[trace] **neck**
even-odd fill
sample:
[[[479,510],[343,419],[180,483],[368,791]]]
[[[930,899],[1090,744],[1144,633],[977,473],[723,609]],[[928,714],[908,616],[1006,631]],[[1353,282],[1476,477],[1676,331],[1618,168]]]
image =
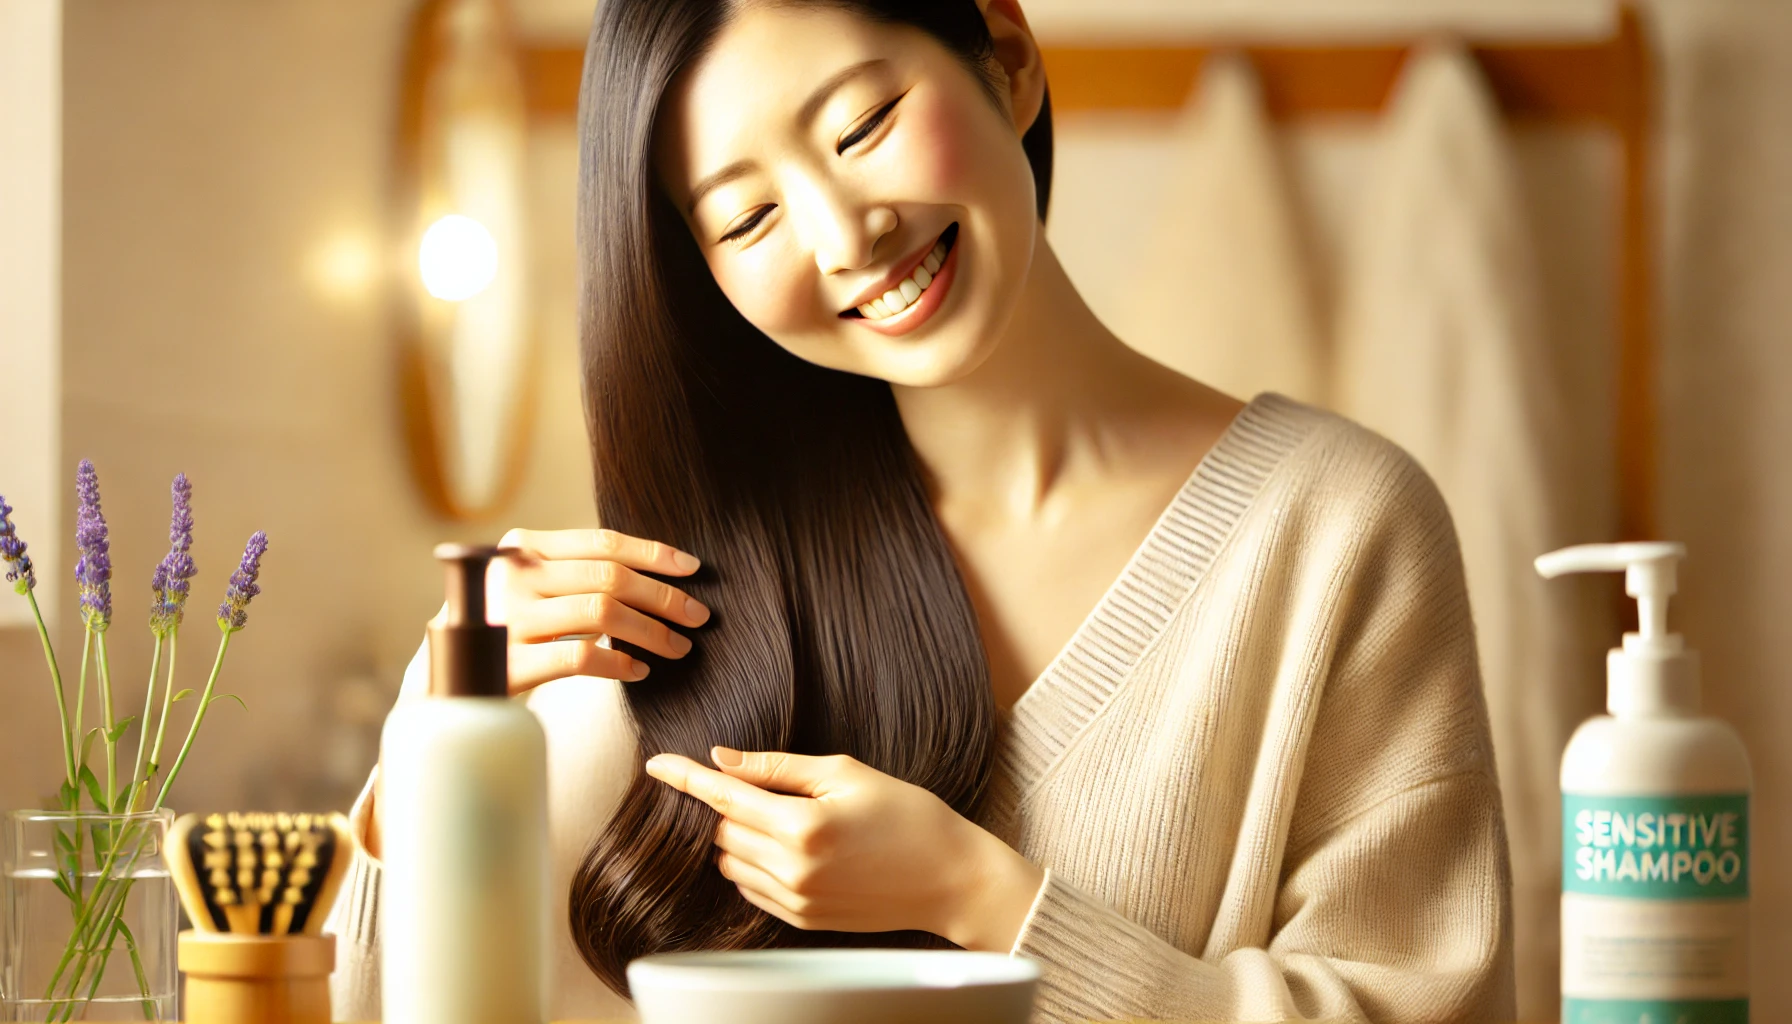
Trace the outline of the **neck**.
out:
[[[905,428],[929,476],[936,503],[970,505],[999,511],[1003,517],[1036,518],[1065,482],[1112,472],[1132,454],[1134,428],[1177,408],[1188,409],[1203,388],[1130,349],[1102,325],[1077,292],[1048,243],[1040,237],[1025,289],[999,346],[979,367],[959,380],[935,388],[893,387]]]

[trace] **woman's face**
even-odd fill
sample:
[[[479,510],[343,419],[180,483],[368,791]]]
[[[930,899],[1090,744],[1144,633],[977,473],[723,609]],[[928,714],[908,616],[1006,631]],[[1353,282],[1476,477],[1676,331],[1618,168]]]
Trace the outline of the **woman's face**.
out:
[[[998,344],[1025,283],[1039,232],[1033,178],[1014,123],[963,61],[918,29],[876,23],[828,6],[747,5],[724,27],[705,56],[675,82],[659,127],[657,161],[663,185],[683,214],[721,290],[747,320],[791,353],[815,364],[917,387],[948,384],[974,370]]]

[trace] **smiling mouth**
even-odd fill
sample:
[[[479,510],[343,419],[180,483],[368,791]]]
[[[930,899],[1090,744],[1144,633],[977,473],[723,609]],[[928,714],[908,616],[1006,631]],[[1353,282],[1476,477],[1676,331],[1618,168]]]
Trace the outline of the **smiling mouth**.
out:
[[[942,234],[933,247],[908,276],[881,296],[840,314],[844,318],[864,319],[874,322],[896,316],[909,308],[928,290],[956,241],[959,225],[953,222]]]

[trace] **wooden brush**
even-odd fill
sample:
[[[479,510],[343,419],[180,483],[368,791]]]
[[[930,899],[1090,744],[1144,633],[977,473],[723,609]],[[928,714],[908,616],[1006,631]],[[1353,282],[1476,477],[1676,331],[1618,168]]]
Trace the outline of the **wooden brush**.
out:
[[[201,931],[270,935],[318,934],[335,898],[349,860],[353,842],[345,818],[339,814],[232,812],[180,817],[168,838],[168,863],[189,917]]]
[[[230,813],[182,816],[173,826],[164,849],[166,862],[187,913],[197,927],[179,935],[179,967],[187,974],[185,1013],[187,1024],[330,1024],[328,980],[335,958],[335,937],[320,934],[352,855],[353,840],[342,814]]]

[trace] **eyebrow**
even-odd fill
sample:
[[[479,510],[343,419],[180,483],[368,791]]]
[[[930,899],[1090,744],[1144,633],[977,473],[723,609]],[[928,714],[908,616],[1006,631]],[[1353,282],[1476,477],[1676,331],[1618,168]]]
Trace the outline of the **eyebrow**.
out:
[[[848,82],[877,66],[889,63],[885,58],[874,58],[848,66],[833,74],[813,91],[798,110],[798,123],[807,124],[813,121],[832,94]],[[744,159],[729,164],[703,179],[693,188],[686,209],[687,215],[693,213],[700,200],[709,192],[749,173],[753,165]]]

